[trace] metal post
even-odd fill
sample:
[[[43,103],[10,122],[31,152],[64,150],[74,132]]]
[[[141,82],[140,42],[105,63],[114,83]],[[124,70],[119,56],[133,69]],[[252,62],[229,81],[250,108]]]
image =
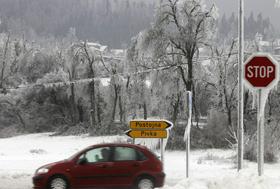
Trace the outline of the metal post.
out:
[[[192,113],[192,92],[190,91],[188,91],[188,108],[189,113],[188,118],[189,116],[188,121],[188,123],[185,134],[186,146],[186,177],[189,178],[189,172],[190,156],[190,132]]]
[[[164,153],[163,142],[163,138],[160,139],[160,145],[161,155],[161,159],[163,166],[163,170],[164,168]]]
[[[258,121],[257,136],[258,152],[257,156],[258,164],[258,175],[261,176],[263,175],[264,169],[264,121],[263,116],[261,112],[262,110],[262,106],[264,106],[264,103],[263,105],[261,99],[262,93],[262,89],[258,89]]]
[[[190,156],[189,157],[190,149],[190,136],[189,134],[186,140],[186,149],[187,147],[186,152],[186,177],[189,178],[189,170]]]
[[[242,169],[243,167],[243,119],[244,104],[243,91],[244,91],[243,84],[243,73],[244,49],[244,4],[244,0],[240,0],[239,3],[239,29],[239,57],[238,80],[239,84],[238,86],[239,90],[238,99],[238,167],[238,171]]]

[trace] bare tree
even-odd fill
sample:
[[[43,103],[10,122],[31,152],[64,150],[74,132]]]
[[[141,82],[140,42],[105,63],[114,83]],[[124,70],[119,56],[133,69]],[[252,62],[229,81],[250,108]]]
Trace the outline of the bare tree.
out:
[[[236,107],[236,94],[237,86],[238,82],[236,78],[237,76],[237,58],[234,53],[234,51],[236,48],[236,41],[233,39],[229,47],[222,46],[220,47],[216,46],[212,48],[212,56],[211,69],[210,67],[211,72],[208,78],[203,79],[204,85],[212,86],[213,92],[211,93],[215,94],[214,100],[216,108],[220,111],[226,113],[227,117],[227,129],[230,136],[236,136],[236,130],[233,125],[233,120],[232,118],[234,110]],[[235,140],[237,137],[231,137]]]
[[[87,77],[93,80],[89,83],[90,95],[90,105],[91,103],[90,110],[91,130],[92,135],[97,126],[96,115],[96,98],[95,83],[94,79],[96,76],[96,70],[95,63],[99,62],[98,61],[98,55],[90,49],[86,41],[81,43],[75,45],[76,53],[78,56],[79,54],[80,61],[87,64],[88,70],[87,68],[88,72]]]
[[[123,110],[121,94],[122,90],[122,79],[118,73],[120,73],[122,64],[121,59],[116,58],[112,57],[103,57],[101,53],[100,55],[102,64],[105,69],[110,76],[111,80],[110,81],[111,87],[112,85],[114,95],[113,100],[113,105],[110,122],[113,123],[115,120],[115,118],[117,110],[117,104],[119,107],[119,112],[120,120],[123,124],[124,120],[124,110]],[[107,62],[107,66],[106,64]]]
[[[22,131],[25,131],[26,129],[26,125],[25,120],[19,107],[20,103],[20,101],[19,100],[15,102],[11,102],[14,100],[2,99],[0,101],[0,105],[1,109],[4,109],[6,111],[11,112],[11,114],[15,116],[19,122],[22,127],[21,128]]]
[[[138,110],[142,110],[143,112],[143,118],[146,119],[148,118],[148,110],[147,99],[150,97],[147,97],[146,82],[145,84],[147,77],[148,73],[145,73],[145,70],[150,68],[148,67],[151,66],[151,59],[147,58],[144,53],[142,53],[141,49],[137,48],[138,44],[139,35],[138,34],[138,39],[135,39],[132,44],[128,50],[127,57],[126,56],[129,66],[130,64],[129,70],[130,72],[135,73],[132,77],[129,77],[127,85],[127,89],[129,96],[130,105],[132,106],[134,112],[133,119],[137,117]]]
[[[67,54],[66,61],[63,61],[63,66],[68,75],[69,80],[71,84],[70,85],[70,89],[71,93],[70,97],[71,105],[71,120],[72,124],[76,124],[77,120],[77,110],[81,110],[81,108],[80,104],[78,109],[76,105],[75,88],[75,82],[74,82],[77,78],[77,70],[80,63],[79,57],[80,59],[79,53],[75,51],[75,47],[73,44],[68,51]],[[80,113],[79,114],[80,116]]]
[[[0,73],[0,89],[3,89],[4,87],[5,72],[7,68],[8,60],[8,52],[10,44],[10,33],[8,33],[7,38],[4,44],[3,51],[2,63]]]

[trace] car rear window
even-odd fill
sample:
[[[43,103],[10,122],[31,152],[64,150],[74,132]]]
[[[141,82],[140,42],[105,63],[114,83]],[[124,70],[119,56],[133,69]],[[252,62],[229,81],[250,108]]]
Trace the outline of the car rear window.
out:
[[[152,154],[152,155],[158,159],[160,159],[160,155],[158,153],[151,150],[145,146],[141,146],[141,148],[142,148],[146,151],[147,151]],[[145,156],[142,152],[141,153]],[[145,158],[147,159],[146,156]],[[139,152],[140,152],[140,151],[139,150]]]

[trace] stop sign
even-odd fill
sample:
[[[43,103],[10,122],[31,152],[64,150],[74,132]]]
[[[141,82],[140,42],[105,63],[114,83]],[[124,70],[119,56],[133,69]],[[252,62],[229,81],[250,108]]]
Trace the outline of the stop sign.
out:
[[[270,55],[266,54],[256,54],[252,56],[245,62],[244,76],[245,80],[249,86],[249,87],[258,88],[268,88],[272,87],[277,83],[278,79],[278,62],[273,59]]]

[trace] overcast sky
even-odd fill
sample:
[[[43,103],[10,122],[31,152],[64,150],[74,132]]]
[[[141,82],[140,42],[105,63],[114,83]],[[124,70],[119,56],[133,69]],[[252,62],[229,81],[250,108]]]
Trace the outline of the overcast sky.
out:
[[[249,16],[252,11],[254,14],[256,18],[257,14],[262,13],[264,18],[266,17],[270,17],[271,21],[275,27],[279,30],[280,30],[280,20],[279,22],[280,16],[280,8],[276,8],[275,5],[275,0],[244,0],[245,6],[245,14]],[[239,0],[205,0],[205,2],[211,3],[215,2],[219,9],[220,16],[221,18],[224,13],[229,16],[230,16],[233,12],[238,13],[238,6]]]

